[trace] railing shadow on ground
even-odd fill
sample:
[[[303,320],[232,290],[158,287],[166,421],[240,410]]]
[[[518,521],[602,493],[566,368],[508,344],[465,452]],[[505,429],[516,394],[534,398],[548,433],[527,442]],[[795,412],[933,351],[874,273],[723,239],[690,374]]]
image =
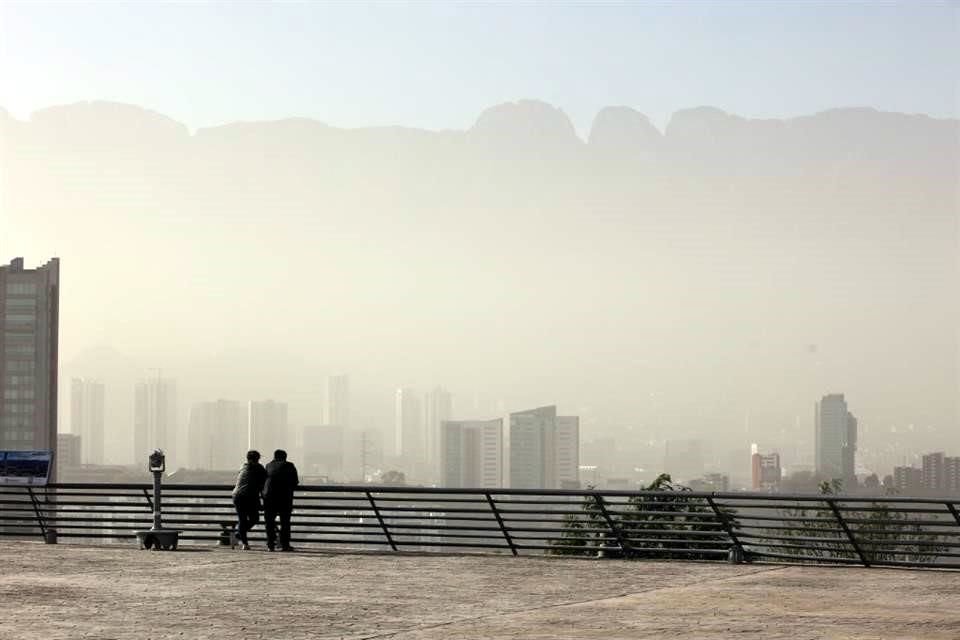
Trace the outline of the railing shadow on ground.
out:
[[[556,555],[589,557],[790,562],[870,566],[960,568],[960,502],[947,498],[929,498],[648,491],[461,489],[358,485],[316,485],[297,488],[292,543],[308,549],[443,552],[463,551],[517,555]],[[41,488],[0,486],[0,537],[46,537],[55,530],[57,539],[130,543],[134,531],[150,527],[152,516],[152,486],[145,484],[98,484],[60,483]],[[228,485],[168,484],[163,489],[163,516],[165,525],[181,530],[181,540],[218,543],[235,518],[230,492]],[[250,536],[254,545],[263,541],[262,523]]]

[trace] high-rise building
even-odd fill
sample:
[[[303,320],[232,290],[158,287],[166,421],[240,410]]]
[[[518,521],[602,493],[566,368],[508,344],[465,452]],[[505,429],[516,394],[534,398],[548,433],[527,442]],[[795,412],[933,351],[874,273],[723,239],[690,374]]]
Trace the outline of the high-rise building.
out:
[[[82,463],[81,457],[82,445],[82,440],[80,435],[69,433],[59,433],[57,437],[58,440],[56,465],[61,469],[74,468],[79,467]]]
[[[558,488],[569,489],[580,489],[579,473],[580,461],[579,451],[580,439],[579,416],[556,416],[555,449],[556,481]]]
[[[71,382],[71,400],[70,431],[81,437],[81,459],[84,464],[100,465],[104,464],[104,383],[95,380],[80,378],[73,378]]]
[[[247,407],[240,402],[228,400],[218,400],[196,403],[191,407],[188,426],[188,438],[189,446],[188,465],[193,469],[230,470],[241,467],[245,459],[248,426]]]
[[[554,440],[556,420],[556,406],[545,406],[538,408],[510,414],[510,486],[516,488],[535,489],[556,487],[556,480],[554,458]]]
[[[176,384],[174,380],[162,377],[158,374],[156,378],[148,378],[137,383],[135,387],[134,410],[134,443],[133,460],[135,464],[145,463],[149,454],[158,447],[167,453],[167,466],[174,466],[170,463],[177,457],[172,449],[176,441],[177,429],[177,403]]]
[[[911,496],[919,493],[923,486],[922,469],[917,468],[910,466],[896,466],[893,474],[894,482],[894,486],[901,495]]]
[[[324,418],[326,425],[337,426],[347,430],[350,426],[350,396],[349,379],[347,375],[327,376],[326,383],[326,391],[324,413]]]
[[[442,453],[441,446],[442,432],[442,424],[452,418],[452,397],[450,393],[442,388],[438,387],[425,394],[424,411],[424,431],[426,463],[432,477],[425,478],[434,482],[439,479]]]
[[[925,490],[932,492],[941,492],[945,490],[946,484],[946,455],[942,452],[936,452],[927,454],[922,456],[922,485]]]
[[[779,488],[782,474],[779,453],[763,454],[757,452],[753,452],[751,458],[751,464],[752,478],[751,489],[758,491],[775,491]]]
[[[425,445],[423,412],[419,395],[413,389],[401,388],[396,391],[395,400],[395,421],[396,453],[404,465],[407,478],[421,479],[427,470]]]
[[[278,449],[291,450],[294,444],[289,431],[287,421],[288,413],[286,403],[269,400],[262,401],[250,401],[249,406],[249,417],[247,447],[260,451],[263,456],[269,460],[274,450]]]
[[[3,326],[0,335],[0,449],[15,450],[57,449],[59,265],[59,258],[54,258],[36,269],[25,269],[23,258],[15,258],[7,266],[0,266],[0,320]]]
[[[510,414],[510,486],[518,488],[570,488],[579,487],[579,418],[575,416],[556,416],[556,406],[547,406]]]
[[[503,454],[503,419],[484,420],[444,421],[441,430],[441,486],[454,488],[493,488],[502,486]]]
[[[960,457],[945,457],[944,463],[945,491],[952,494],[960,493]]]
[[[843,394],[829,394],[816,404],[815,413],[815,463],[817,473],[825,477],[841,479],[848,482],[855,481],[855,464],[858,426],[857,420],[849,410]]]

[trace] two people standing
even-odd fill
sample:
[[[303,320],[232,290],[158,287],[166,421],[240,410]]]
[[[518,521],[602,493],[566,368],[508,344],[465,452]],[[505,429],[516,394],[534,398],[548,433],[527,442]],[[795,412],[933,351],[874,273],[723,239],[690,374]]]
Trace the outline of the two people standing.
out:
[[[299,482],[298,474],[295,466],[287,460],[287,453],[283,450],[279,449],[274,452],[274,458],[265,468],[259,463],[260,455],[258,451],[248,451],[247,461],[240,470],[233,493],[233,500],[237,515],[236,535],[244,550],[250,550],[247,533],[258,522],[262,496],[268,550],[275,551],[277,542],[276,518],[280,518],[280,532],[279,539],[281,551],[293,551],[290,542],[290,526],[294,491]]]

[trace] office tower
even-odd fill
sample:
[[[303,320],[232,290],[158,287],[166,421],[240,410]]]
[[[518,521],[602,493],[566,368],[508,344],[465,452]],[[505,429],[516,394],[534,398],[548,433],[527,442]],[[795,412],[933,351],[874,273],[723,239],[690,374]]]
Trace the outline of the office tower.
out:
[[[80,435],[69,433],[59,433],[57,437],[58,442],[57,451],[57,458],[54,463],[61,469],[74,468],[79,467],[82,463],[81,457],[82,445],[82,440]]]
[[[579,470],[579,449],[580,437],[578,416],[558,416],[556,419],[555,448],[556,482],[558,487],[564,489],[580,489]]]
[[[453,488],[493,488],[502,486],[503,452],[503,419],[484,420],[444,421],[441,428],[441,486]]]
[[[303,427],[303,461],[302,468],[304,473],[334,477],[341,477],[344,473],[344,462],[346,429],[339,425],[319,425]]]
[[[543,488],[553,488],[557,487],[554,460],[556,417],[556,406],[546,406],[510,414],[510,486],[516,488],[536,489]]]
[[[556,406],[547,406],[510,414],[510,486],[518,488],[571,488],[579,486],[579,418],[574,416],[556,416]]]
[[[430,473],[428,480],[436,481],[439,477],[441,462],[441,431],[443,423],[451,419],[452,415],[452,397],[450,392],[438,387],[425,394],[424,413],[425,456]]]
[[[0,266],[0,319],[4,327],[0,335],[0,450],[22,450],[57,449],[58,329],[59,287],[59,259],[55,258],[35,269],[25,269],[23,258],[15,258],[7,266]]]
[[[104,465],[104,385],[99,381],[74,377],[71,382],[71,400],[70,431],[82,438],[81,460],[85,464]]]
[[[922,456],[922,485],[925,490],[929,492],[943,492],[946,487],[946,455],[942,452],[937,452],[928,454]]]
[[[894,486],[899,494],[906,496],[917,495],[923,486],[923,478],[922,469],[905,466],[894,467]]]
[[[258,450],[269,461],[272,457],[273,450],[283,449],[289,452],[295,446],[288,428],[287,419],[287,407],[286,403],[268,400],[262,401],[250,401],[249,409],[248,448]]]
[[[226,470],[239,469],[245,460],[248,422],[247,407],[241,402],[226,400],[195,403],[191,408],[188,426],[188,438],[189,446],[188,465],[193,469]]]
[[[960,457],[945,457],[944,462],[944,472],[945,484],[944,488],[945,492],[952,494],[960,493]]]
[[[842,479],[846,482],[855,481],[855,461],[857,442],[857,419],[849,411],[843,394],[828,394],[815,406],[815,461],[817,473],[828,478]]]
[[[350,425],[350,402],[349,379],[347,375],[328,376],[326,383],[326,391],[324,413],[324,418],[326,425],[333,425],[348,429]]]
[[[421,478],[424,474],[426,463],[423,412],[418,394],[413,389],[401,388],[396,391],[395,402],[395,421],[396,453],[401,459],[408,478]]]
[[[167,453],[167,465],[172,467],[171,462],[174,457],[172,448],[175,443],[177,431],[177,409],[176,384],[174,380],[160,377],[159,371],[157,377],[143,380],[135,385],[134,418],[134,443],[133,460],[135,465],[145,464],[150,453],[159,447]]]
[[[763,454],[755,451],[751,457],[751,464],[752,478],[751,489],[759,491],[775,491],[779,489],[782,473],[779,453]]]

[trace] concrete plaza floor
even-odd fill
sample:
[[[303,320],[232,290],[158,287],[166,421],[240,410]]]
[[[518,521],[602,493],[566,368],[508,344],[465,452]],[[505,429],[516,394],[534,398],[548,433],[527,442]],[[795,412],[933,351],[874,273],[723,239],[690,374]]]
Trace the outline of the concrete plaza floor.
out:
[[[715,639],[732,637],[809,639],[960,639],[960,572],[707,563],[594,560],[531,557],[361,554],[309,552],[286,554],[187,546],[176,552],[140,551],[131,546],[42,545],[34,541],[0,541],[0,639],[68,639],[268,638],[425,639],[474,638],[580,638],[599,639],[682,638]]]

